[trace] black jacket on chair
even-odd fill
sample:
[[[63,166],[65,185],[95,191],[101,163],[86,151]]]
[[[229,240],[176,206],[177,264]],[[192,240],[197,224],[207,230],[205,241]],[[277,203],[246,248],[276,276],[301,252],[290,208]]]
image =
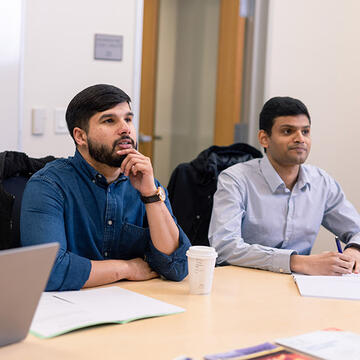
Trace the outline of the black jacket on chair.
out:
[[[168,186],[169,197],[174,214],[177,219],[179,224],[188,236],[193,245],[202,245],[209,246],[208,237],[208,230],[211,217],[213,202],[213,196],[217,188],[217,179],[221,171],[234,164],[262,157],[262,153],[258,150],[251,146],[243,143],[236,143],[229,146],[212,146],[200,153],[197,158],[189,163],[182,163],[176,167],[171,176]]]
[[[5,151],[0,153],[0,250],[12,248],[20,246],[20,214],[22,195],[27,181],[32,174],[44,167],[46,163],[56,159],[52,156],[37,159],[28,157],[25,153],[10,151]]]

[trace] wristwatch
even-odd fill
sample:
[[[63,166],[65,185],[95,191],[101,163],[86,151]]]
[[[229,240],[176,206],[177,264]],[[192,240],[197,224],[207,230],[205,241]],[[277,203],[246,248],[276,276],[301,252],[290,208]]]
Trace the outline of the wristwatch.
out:
[[[149,203],[157,202],[159,201],[164,202],[166,198],[166,195],[162,187],[160,185],[157,189],[155,194],[151,196],[141,196],[141,198],[142,202],[146,204]]]
[[[355,248],[360,251],[360,245],[356,243],[351,243],[347,245],[346,245],[344,249],[345,251],[347,248],[351,248],[351,247]]]

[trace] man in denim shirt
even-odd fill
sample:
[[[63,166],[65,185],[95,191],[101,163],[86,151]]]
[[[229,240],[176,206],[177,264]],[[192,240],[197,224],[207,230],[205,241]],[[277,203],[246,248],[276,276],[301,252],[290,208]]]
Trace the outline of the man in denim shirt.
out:
[[[24,192],[21,217],[21,241],[24,246],[58,241],[61,245],[46,290],[71,290],[111,283],[122,279],[135,280],[147,280],[160,275],[170,280],[181,281],[187,274],[187,263],[185,253],[190,245],[189,240],[172,215],[171,207],[164,190],[153,175],[153,169],[149,159],[137,151],[136,132],[133,122],[129,96],[119,89],[110,85],[94,85],[82,91],[74,97],[67,108],[66,119],[69,131],[76,144],[75,157],[55,160],[34,175],[29,181]]]

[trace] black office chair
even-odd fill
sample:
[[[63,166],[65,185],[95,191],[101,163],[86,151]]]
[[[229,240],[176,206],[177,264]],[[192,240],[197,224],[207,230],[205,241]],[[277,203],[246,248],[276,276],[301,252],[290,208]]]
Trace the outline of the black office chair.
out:
[[[37,159],[28,157],[25,153],[10,151],[0,152],[0,250],[18,247],[20,246],[20,216],[22,196],[26,184],[28,180],[34,173],[42,168],[47,163],[56,159],[52,156]]]
[[[177,218],[179,224],[185,232],[193,245],[198,245],[209,246],[208,235],[208,230],[210,222],[213,203],[213,196],[217,188],[217,183],[218,175],[226,168],[239,162],[244,162],[252,159],[263,157],[260,151],[249,145],[241,143],[236,143],[229,146],[212,146],[200,153],[197,158],[189,163],[182,163],[176,167],[171,176],[168,186],[169,197],[175,217]]]

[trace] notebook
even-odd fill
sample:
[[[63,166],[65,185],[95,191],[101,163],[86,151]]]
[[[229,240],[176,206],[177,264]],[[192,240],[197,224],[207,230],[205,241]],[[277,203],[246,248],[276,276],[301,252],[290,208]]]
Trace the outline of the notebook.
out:
[[[0,346],[6,345],[21,341],[26,337],[41,295],[44,290],[59,247],[58,243],[50,243],[48,244],[38,245],[0,251]]]
[[[351,274],[340,276],[321,276],[305,275],[293,273],[292,275],[295,281],[301,295],[304,296],[327,298],[345,299],[354,300],[360,300],[360,274]]]
[[[184,312],[186,310],[180,307],[116,286],[105,287],[107,288],[84,289],[77,291],[55,292],[49,292],[43,293],[30,328],[30,333],[41,338],[49,338],[63,334],[71,331],[96,325],[113,323],[124,324],[132,321],[146,318],[162,316]]]

